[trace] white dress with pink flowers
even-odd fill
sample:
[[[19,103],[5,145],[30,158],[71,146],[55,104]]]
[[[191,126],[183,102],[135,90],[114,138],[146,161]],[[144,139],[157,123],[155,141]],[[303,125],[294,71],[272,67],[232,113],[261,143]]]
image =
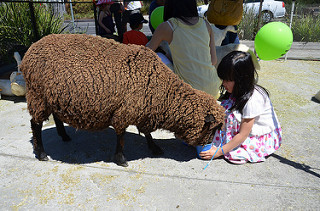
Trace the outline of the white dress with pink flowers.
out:
[[[259,87],[256,87],[251,97],[248,101],[243,110],[243,116],[238,111],[230,110],[234,102],[234,99],[230,98],[221,102],[221,104],[226,110],[225,129],[217,131],[214,137],[213,143],[217,148],[221,143],[223,145],[229,142],[235,135],[239,133],[240,126],[242,118],[255,118],[254,124],[249,136],[242,144],[231,151],[225,154],[225,158],[234,163],[258,162],[265,161],[266,157],[275,152],[280,147],[282,139],[281,134],[282,134],[280,125],[269,97],[258,91]]]

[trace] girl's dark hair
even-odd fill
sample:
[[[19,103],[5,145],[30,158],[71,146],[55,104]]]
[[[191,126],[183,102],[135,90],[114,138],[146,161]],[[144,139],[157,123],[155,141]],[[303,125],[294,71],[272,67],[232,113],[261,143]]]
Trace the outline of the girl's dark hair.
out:
[[[181,19],[182,20],[185,22],[189,23],[190,22],[186,20],[186,17],[198,17],[197,4],[196,0],[165,0],[164,11],[164,21],[166,21],[172,17]]]
[[[257,84],[258,76],[252,60],[251,54],[246,52],[237,51],[233,51],[228,54],[223,58],[218,66],[217,71],[218,75],[221,80],[234,81],[234,85],[231,97],[235,98],[235,102],[231,108],[237,110],[242,114],[242,110],[249,99],[252,95],[255,87],[260,87],[260,89],[256,89],[261,93],[269,96],[269,92],[264,88]],[[225,89],[222,84],[220,87],[220,92],[222,95],[221,99],[225,99],[229,97],[231,93],[225,93]]]

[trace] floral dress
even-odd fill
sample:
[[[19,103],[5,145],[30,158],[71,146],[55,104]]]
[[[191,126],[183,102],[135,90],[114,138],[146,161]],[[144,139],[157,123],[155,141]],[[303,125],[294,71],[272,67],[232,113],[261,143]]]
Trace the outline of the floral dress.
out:
[[[266,157],[273,153],[280,147],[282,138],[281,137],[281,128],[279,123],[274,130],[269,133],[261,135],[254,135],[250,134],[246,140],[240,145],[228,153],[224,155],[225,159],[229,160],[230,162],[240,164],[248,162],[260,162],[265,161]],[[236,118],[236,111],[230,111],[235,99],[229,98],[229,99],[222,101],[221,104],[226,110],[225,126],[224,130],[217,130],[213,140],[213,145],[217,147],[222,146],[231,141],[233,137],[239,133],[240,128],[241,118]]]

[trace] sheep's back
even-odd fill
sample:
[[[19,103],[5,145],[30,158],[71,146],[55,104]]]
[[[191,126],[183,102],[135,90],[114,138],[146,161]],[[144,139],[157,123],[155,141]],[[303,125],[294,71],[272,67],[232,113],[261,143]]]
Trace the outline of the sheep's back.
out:
[[[25,76],[29,97],[27,92],[27,98],[34,99],[35,96],[30,97],[31,94],[36,95],[39,100],[44,100],[48,110],[52,111],[63,121],[68,123],[77,128],[90,129],[102,129],[109,125],[113,114],[117,110],[122,109],[122,115],[131,115],[131,121],[138,121],[138,118],[143,118],[142,114],[146,112],[145,109],[152,109],[149,105],[153,101],[153,107],[159,107],[165,96],[168,85],[170,80],[177,80],[177,77],[163,64],[159,60],[154,52],[142,46],[130,45],[124,45],[108,39],[86,35],[49,35],[32,45],[24,57],[22,62],[21,69]],[[152,96],[152,99],[147,99],[145,95]]]

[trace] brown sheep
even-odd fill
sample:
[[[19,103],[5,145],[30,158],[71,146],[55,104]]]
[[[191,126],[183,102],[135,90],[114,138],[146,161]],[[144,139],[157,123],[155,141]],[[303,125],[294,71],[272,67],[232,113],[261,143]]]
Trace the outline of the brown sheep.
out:
[[[87,35],[50,35],[43,38],[31,46],[24,57],[21,66],[26,81],[27,91],[26,96],[29,112],[31,116],[31,126],[33,134],[33,146],[36,157],[40,160],[48,160],[47,155],[44,150],[41,137],[42,122],[52,113],[56,124],[57,131],[64,141],[69,141],[70,137],[65,132],[63,121],[75,128],[94,131],[101,130],[112,125],[117,135],[117,145],[115,157],[115,161],[118,165],[127,166],[127,162],[123,154],[124,142],[123,138],[126,128],[130,125],[136,125],[139,131],[145,134],[150,149],[156,154],[163,153],[161,148],[154,143],[150,133],[160,128],[174,132],[176,136],[191,145],[205,144],[212,139],[215,131],[223,125],[224,119],[224,110],[211,95],[193,88],[181,80],[168,68],[161,61],[153,51],[143,46],[122,44],[104,38]]]

